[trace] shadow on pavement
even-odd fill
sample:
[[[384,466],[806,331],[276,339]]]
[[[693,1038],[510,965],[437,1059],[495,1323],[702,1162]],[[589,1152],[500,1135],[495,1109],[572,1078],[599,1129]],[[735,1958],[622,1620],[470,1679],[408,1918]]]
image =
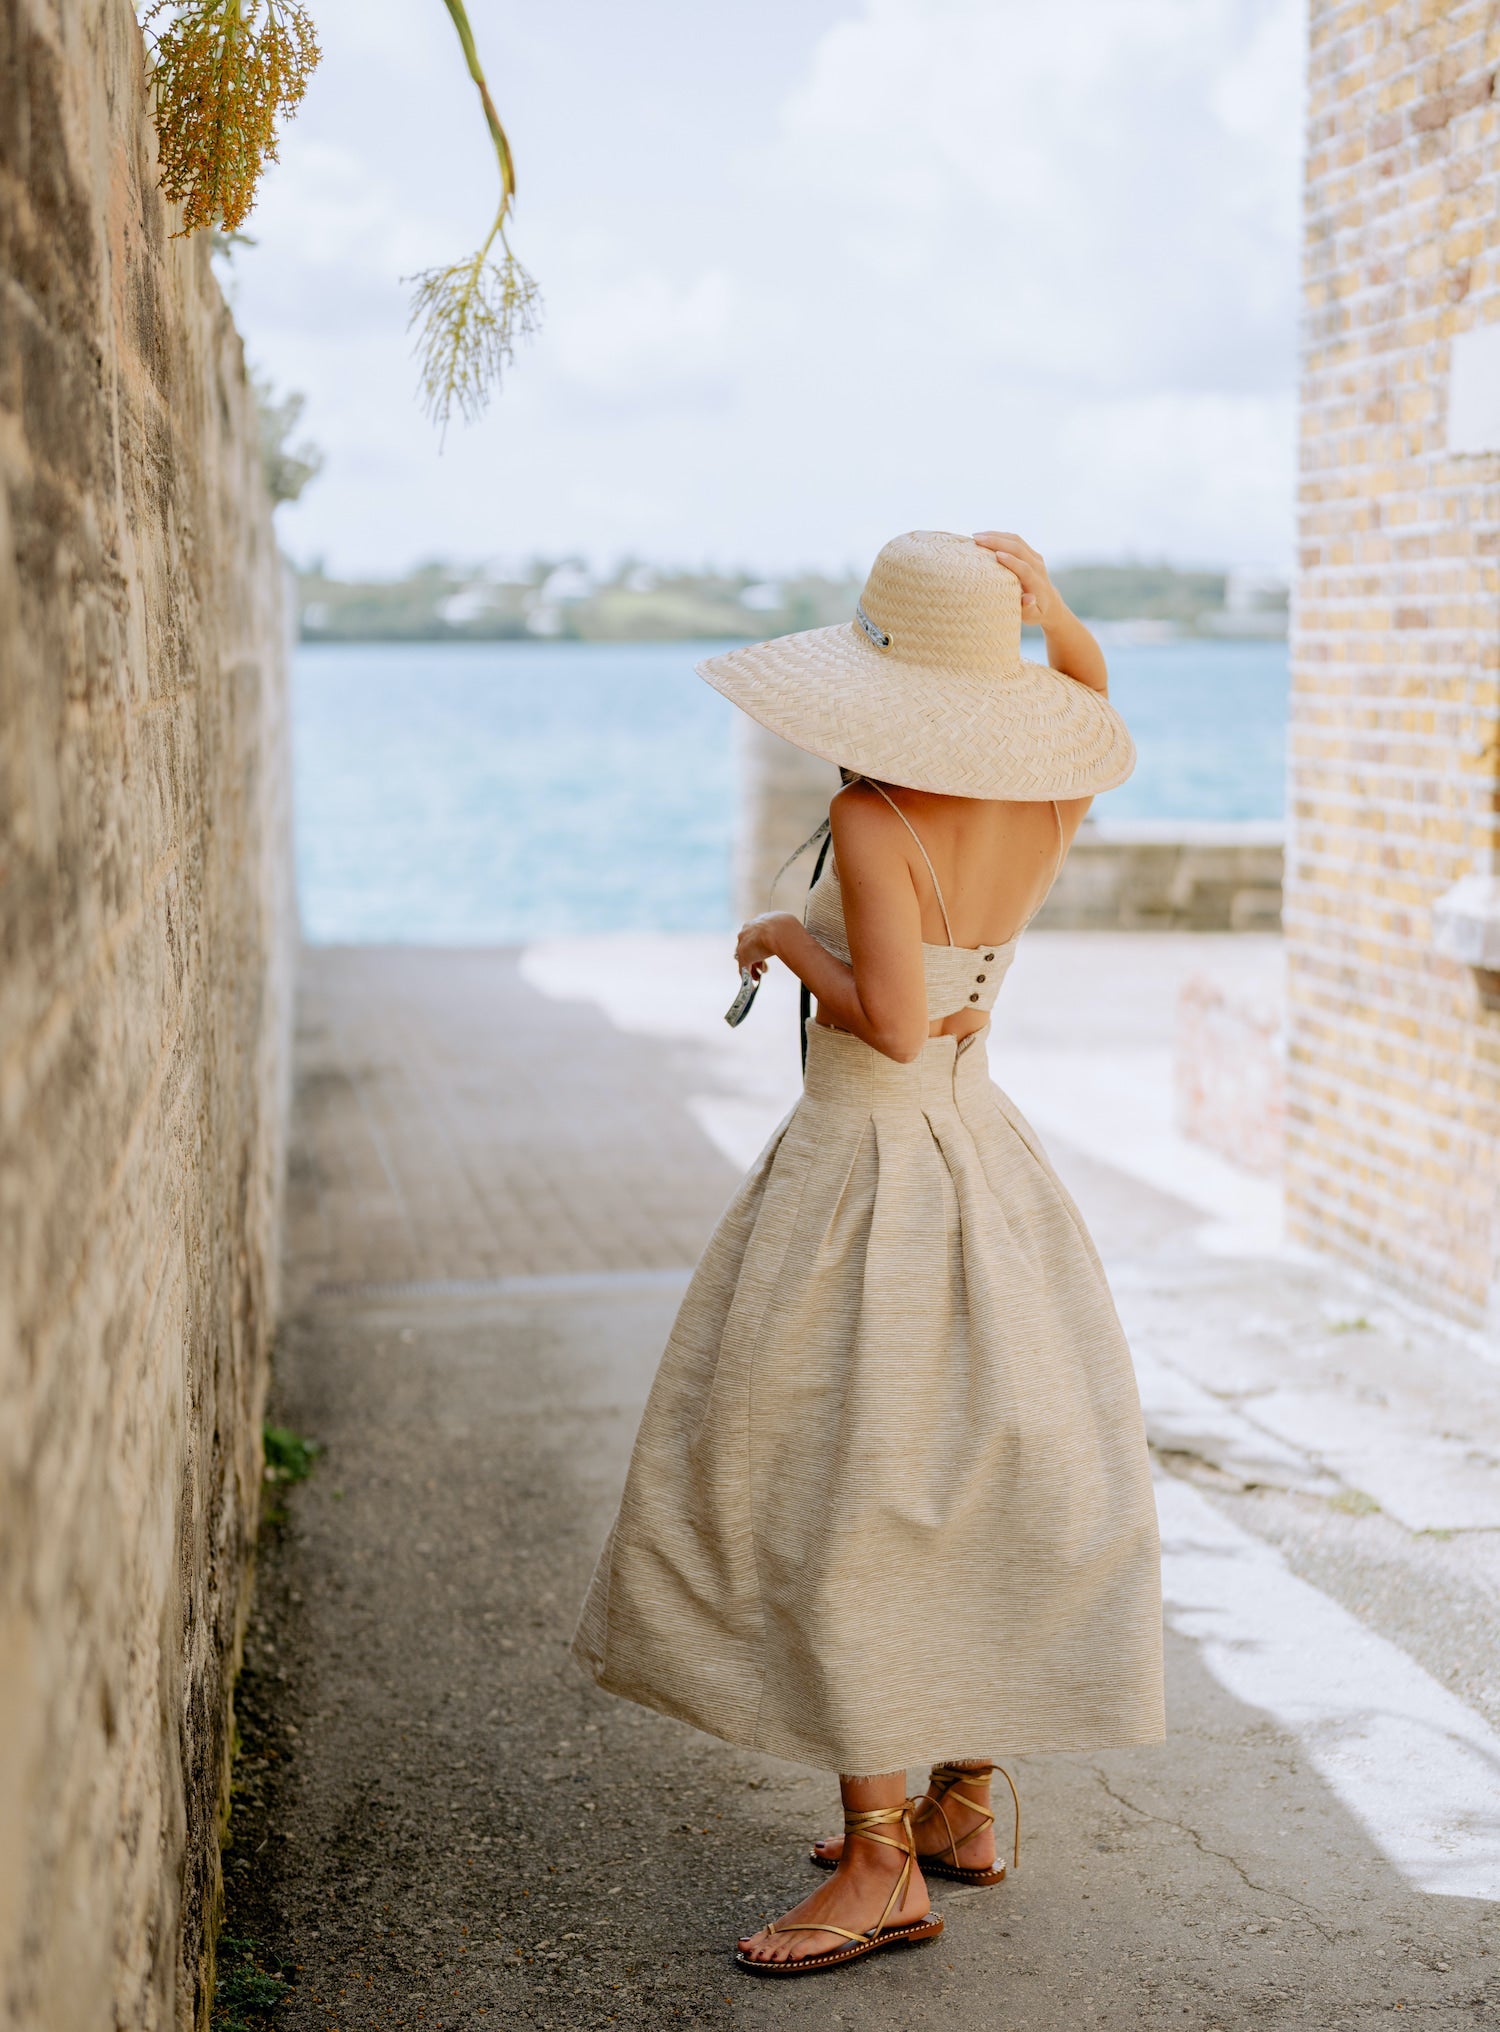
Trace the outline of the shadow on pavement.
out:
[[[727,1748],[593,1690],[566,1655],[573,1618],[617,1493],[640,1405],[676,1303],[672,1289],[596,1283],[533,1295],[401,1295],[402,1280],[484,1278],[689,1261],[734,1180],[681,1107],[672,1047],[622,1037],[584,1007],[544,1002],[519,983],[510,955],[318,955],[305,1006],[298,1224],[290,1238],[297,1303],[278,1356],[276,1416],[326,1445],[319,1468],[268,1534],[238,1705],[246,1748],[228,1865],[230,1924],[293,1978],[273,2022],[286,2028],[812,2025],[1058,2032],[1096,2024],[1365,2032],[1404,2009],[1443,2031],[1484,2021],[1496,1908],[1414,1894],[1307,1766],[1296,1739],[1226,1695],[1180,1639],[1170,1646],[1171,1738],[1163,1750],[1029,1761],[1018,1772],[1028,1823],[1020,1873],[996,1892],[941,1889],[949,1930],[935,1947],[808,1983],[756,1984],[730,1966],[733,1936],[804,1894],[808,1837],[835,1824],[832,1780]],[[520,1255],[504,1215],[539,1156],[572,1221],[559,1261],[545,1261],[532,1220]],[[925,1632],[913,1586],[913,1641],[941,1649],[961,1634]],[[366,1222],[360,1179],[369,1179],[378,1218]],[[593,1209],[606,1231],[590,1264]]]

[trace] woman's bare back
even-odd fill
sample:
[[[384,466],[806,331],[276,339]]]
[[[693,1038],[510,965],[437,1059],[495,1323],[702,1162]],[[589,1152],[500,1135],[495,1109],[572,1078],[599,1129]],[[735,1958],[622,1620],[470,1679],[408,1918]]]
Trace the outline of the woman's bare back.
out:
[[[918,836],[910,840],[908,860],[921,909],[921,935],[925,944],[949,944],[970,948],[1009,943],[1040,906],[1092,800],[1086,798],[1054,803],[980,800],[919,791],[893,785],[852,784],[840,795],[893,802]],[[988,1018],[977,1012],[961,1011],[931,1024],[929,1035],[965,1036],[983,1027]],[[935,872],[947,910],[947,926],[932,879]],[[929,872],[922,854],[923,848],[933,867]]]

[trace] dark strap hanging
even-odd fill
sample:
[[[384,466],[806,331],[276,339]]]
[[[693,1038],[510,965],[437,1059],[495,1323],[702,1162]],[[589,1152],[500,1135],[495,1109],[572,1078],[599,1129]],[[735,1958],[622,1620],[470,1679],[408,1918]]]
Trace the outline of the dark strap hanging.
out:
[[[811,1013],[812,999],[810,991],[805,983],[799,982],[799,1007],[800,1013],[799,1036],[802,1070],[805,1079],[807,1057],[807,1026]],[[820,878],[831,844],[831,830],[825,831],[815,861],[809,887],[809,894]]]

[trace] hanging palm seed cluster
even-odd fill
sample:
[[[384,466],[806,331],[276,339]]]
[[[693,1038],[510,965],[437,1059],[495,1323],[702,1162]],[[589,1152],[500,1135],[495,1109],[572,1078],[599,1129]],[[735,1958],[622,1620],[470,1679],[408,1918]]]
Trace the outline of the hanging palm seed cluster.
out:
[[[141,20],[150,40],[161,188],[183,208],[179,236],[209,228],[231,233],[247,219],[266,163],[276,160],[278,125],[295,113],[321,54],[313,22],[299,0],[151,0]],[[406,279],[415,286],[408,328],[415,328],[423,405],[443,434],[455,410],[468,422],[480,416],[514,356],[515,344],[536,331],[541,303],[534,281],[511,251],[507,229],[516,193],[513,156],[483,73],[463,0],[445,0],[480,100],[499,169],[500,203],[488,234],[476,254],[455,264],[430,269]]]
[[[462,0],[445,0],[457,31],[471,77],[477,87],[498,165],[501,199],[487,238],[472,257],[456,264],[430,269],[408,278],[416,286],[409,325],[417,328],[423,396],[428,413],[444,433],[455,406],[467,422],[478,417],[513,358],[516,339],[531,337],[536,330],[540,301],[535,283],[510,249],[506,226],[513,207],[516,187],[511,149],[485,80]]]
[[[297,0],[196,0],[188,6],[153,0],[142,20],[151,41],[161,187],[167,197],[183,206],[179,237],[206,228],[237,229],[248,216],[263,169],[277,157],[277,123],[295,112],[321,54],[311,19]]]

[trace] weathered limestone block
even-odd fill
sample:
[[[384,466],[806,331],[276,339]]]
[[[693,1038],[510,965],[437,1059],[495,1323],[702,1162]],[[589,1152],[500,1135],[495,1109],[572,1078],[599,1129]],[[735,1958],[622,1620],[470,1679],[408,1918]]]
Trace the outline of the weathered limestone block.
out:
[[[174,242],[155,185],[141,36],[126,0],[0,0],[0,2023],[34,2032],[147,2031],[202,2020],[229,1751],[229,1703],[257,1513],[260,1419],[276,1290],[292,944],[283,634],[279,573],[240,346],[200,243]]]

